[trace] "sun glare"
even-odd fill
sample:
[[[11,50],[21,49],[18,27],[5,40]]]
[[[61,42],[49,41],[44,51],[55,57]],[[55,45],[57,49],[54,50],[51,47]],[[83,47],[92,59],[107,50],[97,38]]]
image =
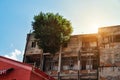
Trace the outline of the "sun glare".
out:
[[[90,26],[89,30],[90,28],[89,32],[92,33],[97,33],[98,31],[99,26],[100,27],[97,23],[95,24],[90,24],[91,28]]]
[[[97,25],[93,25],[92,30],[93,33],[97,33],[98,31],[99,26]]]

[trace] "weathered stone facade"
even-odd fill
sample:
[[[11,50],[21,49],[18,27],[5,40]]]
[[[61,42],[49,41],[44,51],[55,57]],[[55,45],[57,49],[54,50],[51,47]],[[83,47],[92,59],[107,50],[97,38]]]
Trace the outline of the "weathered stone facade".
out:
[[[99,66],[100,70],[99,75],[100,76],[100,80],[120,80],[120,69],[119,71],[120,67],[120,26],[114,26],[116,27],[112,26],[114,27],[110,27],[100,28],[99,30],[99,34],[98,32],[99,36],[99,40],[98,38],[99,42],[100,58],[100,68]]]
[[[37,45],[36,40],[34,37],[34,34],[28,34],[24,57],[24,61],[23,62],[27,63],[32,64],[36,67],[40,68],[48,74],[56,78],[57,80],[59,76],[60,78],[62,80],[98,80],[120,80],[120,26],[109,26],[111,27],[107,27],[99,28],[99,29],[98,33],[94,34],[88,34],[76,35],[72,35],[69,42],[62,48],[61,66],[60,75],[58,76],[58,74],[59,52],[56,53],[56,55],[52,55],[49,53],[43,53],[41,48],[40,50]]]

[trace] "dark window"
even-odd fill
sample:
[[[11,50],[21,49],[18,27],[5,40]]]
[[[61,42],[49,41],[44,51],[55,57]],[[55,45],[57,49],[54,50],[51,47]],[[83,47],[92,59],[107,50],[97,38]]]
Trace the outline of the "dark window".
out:
[[[34,48],[36,47],[36,42],[32,42],[32,43],[31,47]]]
[[[82,60],[81,65],[81,70],[86,70],[86,63],[87,61],[86,60]]]
[[[93,60],[93,69],[97,69],[98,67],[98,65],[97,60]]]
[[[71,64],[69,66],[69,70],[73,70],[73,66],[75,65]]]
[[[67,48],[68,44],[69,43],[64,43],[63,46],[65,48]]]
[[[115,35],[114,38],[114,42],[120,42],[120,35]]]

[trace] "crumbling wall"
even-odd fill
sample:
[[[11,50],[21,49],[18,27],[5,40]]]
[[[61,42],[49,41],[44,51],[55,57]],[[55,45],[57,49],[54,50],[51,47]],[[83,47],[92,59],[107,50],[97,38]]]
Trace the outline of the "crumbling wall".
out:
[[[25,53],[27,55],[40,54],[42,54],[42,49],[38,49],[40,48],[38,47],[36,39],[34,38],[34,34],[28,34],[27,37],[27,41]]]
[[[114,45],[114,47],[110,48],[101,48],[100,51],[100,66],[120,66],[120,42],[119,44],[117,43],[113,43]]]
[[[99,73],[99,75],[100,79],[98,80],[120,80],[120,26],[116,27],[112,26],[114,27],[110,27],[100,28],[99,31],[98,41],[99,39],[98,43],[99,41],[99,49],[100,55],[99,53],[100,59],[100,63],[99,67],[100,65],[99,70],[100,68]]]
[[[99,69],[99,80],[120,80],[120,67],[102,67],[100,68]]]

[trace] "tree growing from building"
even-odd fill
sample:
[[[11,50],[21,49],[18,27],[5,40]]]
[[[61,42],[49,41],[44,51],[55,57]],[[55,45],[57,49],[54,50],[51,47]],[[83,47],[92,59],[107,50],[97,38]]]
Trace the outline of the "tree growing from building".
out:
[[[70,36],[72,32],[72,27],[70,21],[65,18],[57,13],[57,14],[50,13],[46,13],[40,12],[41,13],[35,16],[34,17],[34,21],[32,22],[33,30],[34,30],[33,33],[35,34],[35,38],[37,39],[38,46],[43,49],[44,54],[45,53],[50,52],[48,53],[54,54],[60,50],[61,45],[63,45],[64,43],[68,43],[67,42],[70,38]]]

